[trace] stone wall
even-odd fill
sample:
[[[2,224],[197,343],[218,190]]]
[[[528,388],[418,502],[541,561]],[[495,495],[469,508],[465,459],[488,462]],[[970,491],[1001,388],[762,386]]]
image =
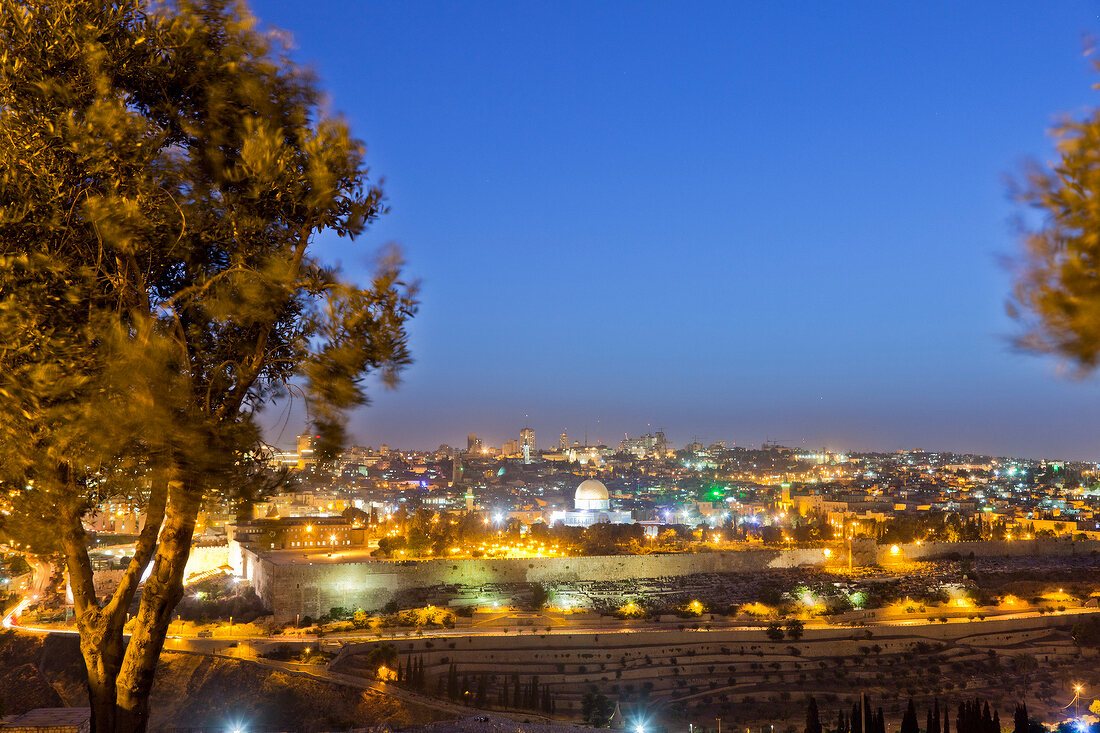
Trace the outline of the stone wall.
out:
[[[1030,540],[1016,540],[912,543],[897,545],[899,551],[897,555],[892,554],[890,545],[877,545],[877,558],[879,563],[887,565],[892,561],[903,560],[922,560],[948,557],[956,553],[962,558],[977,557],[1050,556],[1067,556],[1087,554],[1100,551],[1100,541],[1096,540],[1073,541],[1065,538],[1039,538]]]
[[[208,546],[192,546],[184,574],[185,578],[193,574],[211,570],[229,564],[229,548],[227,544]]]
[[[515,559],[445,559],[395,561],[379,560],[337,563],[304,559],[280,562],[279,554],[267,556],[244,549],[242,553],[242,575],[250,579],[260,597],[280,622],[291,621],[298,615],[315,617],[336,606],[379,609],[403,590],[444,585],[476,586],[509,583],[621,581],[642,578],[671,578],[700,573],[749,573],[761,570],[825,565],[823,549],[761,550],[727,552]]]
[[[755,550],[726,552],[520,559],[445,559],[392,561],[332,562],[320,555],[313,563],[304,555],[286,553],[258,554],[242,547],[238,572],[252,581],[260,597],[279,622],[292,621],[297,615],[317,617],[336,606],[377,610],[402,592],[410,589],[450,586],[476,587],[491,584],[621,581],[646,578],[672,578],[701,573],[750,573],[761,570],[826,565],[823,549]],[[875,547],[871,541],[852,543],[856,566],[876,562],[888,567],[892,562],[946,557],[956,552],[960,557],[1033,556],[1066,556],[1100,551],[1100,540],[1073,542],[1063,539],[906,544],[899,546],[899,553],[893,556],[889,545]],[[833,565],[846,563],[845,553],[837,550],[830,561]]]

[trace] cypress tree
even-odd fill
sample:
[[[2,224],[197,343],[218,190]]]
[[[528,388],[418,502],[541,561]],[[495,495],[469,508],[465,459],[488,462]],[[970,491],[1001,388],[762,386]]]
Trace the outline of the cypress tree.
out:
[[[819,711],[816,700],[813,696],[809,696],[806,711],[806,722],[805,733],[822,733],[822,727],[819,716]]]
[[[920,733],[918,720],[914,702],[910,697],[901,722],[900,733]]]
[[[934,701],[931,726],[928,733],[941,733],[940,726],[940,712],[938,702],[938,697]]]
[[[981,729],[982,733],[997,733],[993,727],[993,719],[988,701],[985,701],[981,719]]]
[[[926,715],[926,733],[934,733],[934,720],[933,713],[931,708],[929,708]]]
[[[995,710],[994,709],[993,714],[992,725],[990,729],[991,733],[1000,733],[1001,729],[1000,721],[999,716],[999,711]]]
[[[842,709],[838,711],[838,716],[835,728],[836,733],[846,733],[845,716]]]
[[[945,708],[943,712],[943,724],[941,733],[950,733],[950,717],[949,719],[950,712],[949,708],[945,704]]]
[[[1015,708],[1014,717],[1014,733],[1028,733],[1029,725],[1026,703],[1017,703]]]
[[[853,704],[852,710],[850,718],[851,724],[851,733],[863,733],[862,726],[863,721],[859,702]]]
[[[486,674],[481,674],[478,679],[477,690],[475,700],[475,704],[478,708],[484,706],[485,702],[488,685],[488,680]]]
[[[447,695],[450,700],[455,700],[458,695],[458,678],[455,663],[452,662],[449,666],[447,678]]]

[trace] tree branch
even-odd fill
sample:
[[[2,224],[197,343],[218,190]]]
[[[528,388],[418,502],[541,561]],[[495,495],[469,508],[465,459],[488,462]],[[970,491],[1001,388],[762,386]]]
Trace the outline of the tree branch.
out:
[[[65,464],[58,468],[59,477],[66,491],[60,507],[60,515],[62,522],[61,541],[69,574],[69,583],[74,599],[74,609],[78,617],[90,611],[99,612],[99,606],[95,591],[90,558],[87,549],[87,537],[82,523],[81,494],[71,490],[71,469]]]
[[[168,495],[167,481],[155,481],[147,505],[145,522],[135,546],[135,551],[122,578],[111,599],[104,609],[105,614],[114,619],[116,615],[121,619],[123,610],[128,608],[133,598],[142,574],[152,558],[158,537],[164,518]]]

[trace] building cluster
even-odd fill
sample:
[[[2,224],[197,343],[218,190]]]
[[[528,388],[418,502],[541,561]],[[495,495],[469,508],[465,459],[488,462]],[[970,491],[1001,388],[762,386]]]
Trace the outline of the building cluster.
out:
[[[269,452],[270,465],[283,475],[277,490],[245,505],[212,502],[200,516],[197,534],[201,542],[225,542],[229,534],[259,550],[323,551],[376,548],[384,538],[409,531],[409,518],[421,512],[441,518],[471,515],[495,527],[516,525],[525,533],[536,526],[582,528],[602,523],[643,525],[645,536],[653,538],[670,526],[693,534],[700,541],[789,543],[869,538],[885,541],[1007,539],[1052,536],[1100,537],[1100,471],[1096,463],[1035,460],[911,450],[892,453],[844,453],[788,447],[770,442],[758,448],[695,441],[676,449],[661,431],[624,439],[616,446],[572,440],[564,430],[550,446],[539,447],[533,428],[525,427],[498,449],[470,433],[463,449],[444,445],[426,452],[355,446],[329,462],[314,456],[314,435],[299,436],[295,452]],[[88,516],[87,529],[99,535],[137,535],[144,520],[139,508],[115,502]]]
[[[299,437],[297,460],[276,456],[271,460],[290,469],[284,492],[253,503],[251,517],[257,521],[285,517],[334,516],[352,507],[372,518],[424,509],[441,513],[480,512],[499,521],[515,521],[526,528],[538,524],[582,527],[601,522],[683,526],[726,530],[726,539],[798,541],[843,536],[882,537],[891,526],[907,528],[902,540],[1006,538],[1051,535],[1100,534],[1100,489],[1097,464],[913,451],[852,454],[787,447],[770,441],[759,448],[731,447],[724,441],[673,448],[662,431],[624,439],[616,447],[572,440],[562,431],[554,445],[539,449],[533,428],[525,427],[498,449],[471,433],[463,450],[443,445],[429,452],[355,447],[327,464],[311,459],[311,436]],[[809,531],[816,524],[828,532]]]

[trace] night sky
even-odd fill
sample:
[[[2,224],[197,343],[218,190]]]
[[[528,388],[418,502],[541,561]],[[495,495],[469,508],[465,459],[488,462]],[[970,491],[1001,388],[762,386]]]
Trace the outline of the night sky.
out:
[[[375,247],[392,240],[404,248],[410,273],[422,280],[422,307],[410,334],[416,361],[396,393],[373,389],[373,405],[354,414],[353,435],[363,445],[421,448],[463,444],[469,431],[496,445],[529,423],[541,447],[555,443],[559,431],[608,443],[663,427],[674,443],[723,440],[750,447],[770,438],[790,445],[858,450],[916,448],[1038,457],[1100,459],[1100,391],[1095,380],[1067,380],[1053,360],[1015,353],[1008,342],[1015,326],[1003,313],[1011,277],[1000,261],[1017,247],[1006,183],[1027,157],[1050,158],[1049,127],[1060,117],[1100,104],[1085,38],[1100,31],[1096,2],[883,3],[397,2],[252,0],[258,17],[293,34],[296,59],[314,67],[332,102],[366,143],[373,174],[383,177],[392,212],[356,242],[322,239],[323,249],[359,278]],[[304,418],[281,406],[266,413],[270,440],[290,445]]]

